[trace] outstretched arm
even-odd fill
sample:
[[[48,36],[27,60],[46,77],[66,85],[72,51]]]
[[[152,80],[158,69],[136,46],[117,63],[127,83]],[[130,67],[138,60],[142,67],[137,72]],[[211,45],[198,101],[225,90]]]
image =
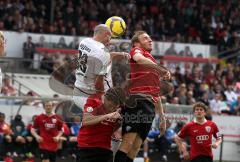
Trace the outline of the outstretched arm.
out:
[[[171,79],[171,75],[169,70],[164,67],[158,65],[150,59],[145,57],[141,54],[140,53],[136,53],[133,57],[133,61],[134,59],[137,63],[149,68],[156,69],[159,73],[160,71],[161,77],[162,75],[164,80],[169,80]]]
[[[123,52],[110,52],[111,61],[113,59],[119,59],[123,58],[130,59],[130,57],[129,53]]]

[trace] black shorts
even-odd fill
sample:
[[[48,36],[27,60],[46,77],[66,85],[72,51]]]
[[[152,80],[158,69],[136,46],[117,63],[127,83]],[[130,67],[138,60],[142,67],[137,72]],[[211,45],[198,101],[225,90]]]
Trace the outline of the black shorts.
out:
[[[50,162],[55,162],[56,160],[56,152],[46,150],[40,149],[40,159],[43,160],[49,159]]]
[[[113,152],[111,150],[100,148],[78,148],[77,155],[77,161],[80,162],[112,162],[113,160]]]
[[[198,156],[191,160],[191,162],[213,162],[213,161],[212,157],[208,156],[207,156],[202,155]]]
[[[126,105],[122,111],[123,117],[122,133],[123,135],[127,133],[134,132],[138,133],[142,140],[144,141],[146,138],[148,133],[151,128],[153,119],[154,119],[155,115],[155,107],[153,103],[153,102],[146,98],[141,96],[138,96],[134,95],[136,96],[131,96],[126,103]]]

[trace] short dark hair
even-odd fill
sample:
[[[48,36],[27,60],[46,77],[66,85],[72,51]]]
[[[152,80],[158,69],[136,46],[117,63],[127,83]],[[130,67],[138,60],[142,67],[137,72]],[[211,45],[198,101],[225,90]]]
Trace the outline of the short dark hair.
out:
[[[53,106],[53,102],[51,100],[47,100],[43,102],[44,109],[45,107],[45,106],[47,103],[51,103]]]
[[[139,42],[139,36],[148,32],[144,31],[136,31],[133,36],[131,40],[131,45],[134,46],[134,43]]]
[[[207,104],[206,106],[203,102],[198,102],[194,104],[193,107],[193,113],[195,111],[196,107],[200,107],[204,109],[205,113],[206,112],[208,108]]]
[[[125,103],[126,97],[125,93],[123,89],[119,87],[116,87],[108,89],[106,93],[105,92],[105,96],[108,100],[113,102],[114,104],[119,105],[123,105]]]
[[[5,114],[1,112],[0,113],[0,117],[1,117],[5,118]]]

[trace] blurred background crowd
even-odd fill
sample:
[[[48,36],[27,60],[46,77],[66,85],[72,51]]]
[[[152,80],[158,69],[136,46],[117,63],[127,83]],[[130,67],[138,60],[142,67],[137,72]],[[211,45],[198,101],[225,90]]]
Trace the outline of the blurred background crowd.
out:
[[[239,44],[239,39],[237,36],[240,26],[240,2],[237,0],[204,0],[200,1],[196,0],[187,1],[181,0],[137,0],[139,1],[130,0],[109,1],[106,5],[106,0],[56,0],[54,4],[54,16],[51,15],[51,0],[7,0],[5,1],[0,1],[0,30],[10,30],[22,32],[43,33],[51,34],[72,35],[90,36],[92,32],[93,27],[97,24],[105,22],[106,18],[114,14],[123,18],[129,26],[124,38],[130,38],[132,32],[136,30],[146,30],[152,36],[154,40],[165,41],[170,41],[186,43],[207,44],[211,44],[218,45],[220,51],[237,47]]]

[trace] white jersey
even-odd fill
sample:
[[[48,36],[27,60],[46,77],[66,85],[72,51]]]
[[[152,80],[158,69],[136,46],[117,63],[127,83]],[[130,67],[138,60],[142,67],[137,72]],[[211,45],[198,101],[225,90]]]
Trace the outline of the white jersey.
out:
[[[79,45],[78,65],[75,74],[76,76],[75,87],[83,91],[95,91],[95,80],[98,75],[103,75],[105,76],[104,87],[105,91],[111,87],[112,86],[111,71],[111,64],[110,53],[102,43],[98,42],[91,38],[87,38],[83,40],[82,40]]]

